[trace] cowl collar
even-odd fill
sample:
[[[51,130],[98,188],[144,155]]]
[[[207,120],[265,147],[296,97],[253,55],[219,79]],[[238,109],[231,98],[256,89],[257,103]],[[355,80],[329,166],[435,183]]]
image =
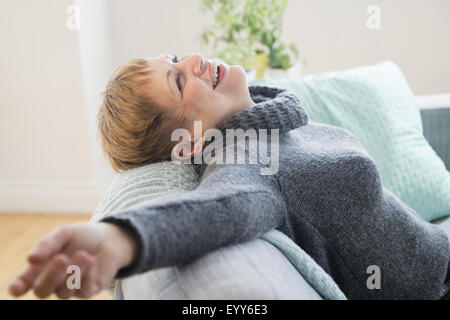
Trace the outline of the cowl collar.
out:
[[[219,124],[216,128],[226,137],[226,129],[254,129],[258,131],[260,129],[268,129],[267,134],[272,129],[278,129],[280,134],[308,124],[308,116],[302,106],[298,97],[293,93],[285,89],[259,85],[253,85],[248,87],[250,95],[255,105],[234,114],[229,118]],[[198,174],[202,175],[207,165],[203,160],[200,164],[195,164],[194,167]],[[205,142],[203,150],[211,143],[211,139]]]
[[[280,134],[308,124],[308,116],[303,108],[299,99],[294,93],[285,89],[260,85],[252,85],[248,87],[250,95],[255,105],[234,114],[229,118],[221,122],[216,128],[224,132],[227,129],[236,129],[241,128],[245,130],[250,128],[257,129],[279,129]]]

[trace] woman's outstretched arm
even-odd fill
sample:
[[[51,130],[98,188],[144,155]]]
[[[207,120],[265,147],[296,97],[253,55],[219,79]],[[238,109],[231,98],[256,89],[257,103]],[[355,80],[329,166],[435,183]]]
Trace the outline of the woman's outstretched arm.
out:
[[[260,165],[216,165],[208,167],[199,186],[194,191],[179,193],[161,198],[151,205],[128,211],[106,218],[100,221],[113,223],[126,229],[137,238],[138,248],[137,255],[132,265],[119,271],[117,277],[125,277],[152,269],[187,263],[192,260],[212,250],[231,244],[245,241],[256,238],[268,231],[281,225],[286,214],[286,207],[274,176],[260,176]]]
[[[15,296],[23,295],[29,290],[33,290],[37,296],[44,298],[55,292],[61,299],[75,296],[86,298],[96,294],[108,285],[114,277],[124,277],[161,267],[185,263],[219,247],[256,238],[268,231],[281,225],[286,215],[286,207],[277,183],[273,177],[260,175],[260,167],[255,165],[216,165],[213,170],[207,169],[200,184],[197,189],[189,192],[172,194],[158,199],[151,205],[124,212],[96,223],[78,223],[59,227],[38,242],[28,257],[29,266],[10,285],[10,293]],[[69,265],[79,266],[81,272],[80,289],[70,289],[67,284]]]

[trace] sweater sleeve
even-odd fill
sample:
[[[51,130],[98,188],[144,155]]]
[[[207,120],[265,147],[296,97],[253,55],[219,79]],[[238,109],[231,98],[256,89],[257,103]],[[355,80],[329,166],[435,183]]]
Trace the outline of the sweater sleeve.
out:
[[[261,176],[257,165],[209,165],[205,171],[198,187],[194,191],[174,193],[161,198],[151,204],[133,210],[129,210],[100,220],[115,224],[126,229],[134,235],[138,243],[138,253],[132,265],[122,269],[117,273],[116,277],[121,278],[144,272],[153,269],[184,264],[212,250],[235,243],[243,242],[257,238],[268,231],[281,225],[286,214],[286,206],[279,190],[279,186],[273,176]]]

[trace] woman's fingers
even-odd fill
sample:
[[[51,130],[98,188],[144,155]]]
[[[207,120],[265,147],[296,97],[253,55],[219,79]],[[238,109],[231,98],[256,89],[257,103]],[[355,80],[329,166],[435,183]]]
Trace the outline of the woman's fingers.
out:
[[[41,298],[45,298],[52,294],[56,286],[58,286],[61,282],[65,282],[67,276],[66,271],[69,260],[68,257],[62,254],[58,254],[52,258],[50,262],[48,263],[40,274],[36,279],[33,284],[33,288],[36,295]]]
[[[9,289],[10,294],[14,296],[19,296],[25,294],[32,286],[35,280],[39,275],[43,269],[43,265],[31,265],[18,277],[10,284]]]
[[[11,284],[9,288],[10,293],[14,296],[19,296],[24,294],[31,288],[38,277],[46,266],[49,258],[63,248],[70,239],[71,233],[70,229],[66,227],[61,227],[54,230],[53,232],[41,239],[28,256],[28,260],[31,265],[17,278]]]
[[[98,271],[97,266],[97,262],[95,257],[87,253],[86,262],[86,269],[82,279],[81,285],[81,289],[75,293],[77,297],[84,298],[88,298],[99,292],[101,289],[98,284],[97,273]]]
[[[39,241],[31,252],[28,256],[28,261],[32,264],[46,263],[53,255],[57,253],[70,241],[72,234],[72,229],[66,226],[58,227]]]
[[[82,278],[85,273],[89,268],[89,262],[87,259],[88,253],[82,250],[78,250],[73,256],[70,262],[70,266],[75,266],[77,267],[72,274],[66,274],[65,280],[56,287],[55,292],[60,299],[68,299],[77,293],[77,291],[81,290],[81,284]],[[69,280],[67,276],[71,278]]]

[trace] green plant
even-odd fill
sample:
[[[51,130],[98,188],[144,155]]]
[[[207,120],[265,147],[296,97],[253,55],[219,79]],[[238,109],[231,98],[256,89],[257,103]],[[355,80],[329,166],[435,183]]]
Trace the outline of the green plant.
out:
[[[252,61],[255,57],[263,55],[267,56],[268,67],[288,69],[299,56],[299,51],[294,43],[286,45],[281,41],[282,19],[288,0],[202,0],[202,9],[204,13],[210,12],[214,14],[215,24],[204,29],[201,35],[201,42],[205,45],[212,45],[217,57],[230,64],[240,64],[244,66],[252,65]]]

